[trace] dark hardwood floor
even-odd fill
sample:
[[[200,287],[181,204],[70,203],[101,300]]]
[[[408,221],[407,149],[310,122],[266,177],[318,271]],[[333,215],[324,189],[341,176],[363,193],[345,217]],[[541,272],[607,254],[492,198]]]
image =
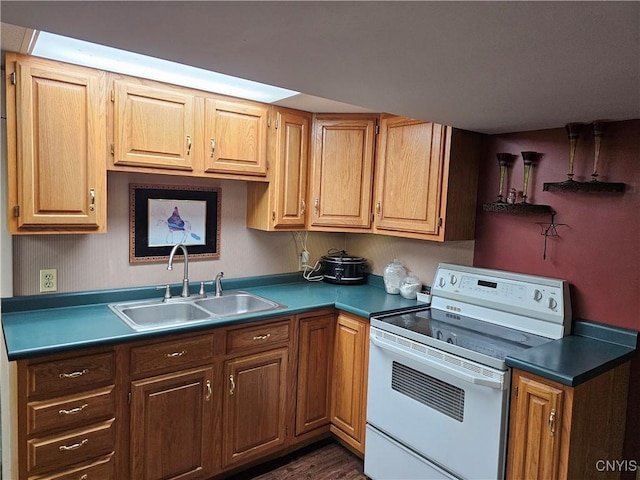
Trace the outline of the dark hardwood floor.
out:
[[[303,449],[280,459],[275,460],[251,469],[234,476],[232,480],[333,480],[337,479],[346,480],[367,480],[363,472],[363,461],[333,440],[327,440]]]

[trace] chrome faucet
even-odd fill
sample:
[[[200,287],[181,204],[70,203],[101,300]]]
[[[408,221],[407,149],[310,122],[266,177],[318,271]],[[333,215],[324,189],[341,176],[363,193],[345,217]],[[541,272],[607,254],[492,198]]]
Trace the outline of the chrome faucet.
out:
[[[188,268],[188,255],[187,248],[181,243],[174,245],[170,253],[168,261],[167,270],[173,270],[173,260],[175,253],[178,248],[182,249],[184,257],[184,269],[182,290],[181,297],[189,297],[190,295],[189,289]]]
[[[223,292],[221,281],[224,276],[224,272],[221,272],[216,275],[215,280],[215,296],[218,297],[222,296],[222,292]]]

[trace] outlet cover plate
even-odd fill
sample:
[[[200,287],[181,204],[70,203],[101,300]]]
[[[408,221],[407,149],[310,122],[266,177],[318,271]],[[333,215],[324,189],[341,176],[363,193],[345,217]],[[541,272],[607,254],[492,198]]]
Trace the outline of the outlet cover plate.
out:
[[[57,292],[57,269],[44,269],[40,271],[40,280],[39,289],[41,293],[48,292]]]

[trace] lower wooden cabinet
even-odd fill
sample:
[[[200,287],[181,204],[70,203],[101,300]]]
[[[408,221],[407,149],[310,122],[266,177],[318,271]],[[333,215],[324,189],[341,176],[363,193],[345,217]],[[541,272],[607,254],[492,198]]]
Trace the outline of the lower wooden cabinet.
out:
[[[629,362],[574,387],[570,387],[514,368],[512,382],[507,474],[507,479],[588,479],[619,478],[620,471],[602,471],[598,467],[598,462],[621,460],[626,416],[626,404],[629,375]]]
[[[334,313],[330,312],[325,314],[304,316],[299,318],[298,327],[298,358],[295,436],[311,433],[318,429],[326,428],[330,425],[331,381],[335,317]]]
[[[367,381],[369,342],[369,324],[367,320],[353,315],[341,312],[338,316],[336,329],[332,373],[331,432],[339,438],[359,454],[364,455]]]
[[[225,364],[224,373],[224,394],[222,418],[222,466],[227,467],[260,457],[263,453],[271,451],[285,444],[286,438],[288,348],[285,347],[228,360]]]
[[[143,480],[174,479],[207,479],[214,473],[214,424],[213,393],[214,371],[213,367],[204,367],[178,372],[131,382],[130,453],[131,478]]]

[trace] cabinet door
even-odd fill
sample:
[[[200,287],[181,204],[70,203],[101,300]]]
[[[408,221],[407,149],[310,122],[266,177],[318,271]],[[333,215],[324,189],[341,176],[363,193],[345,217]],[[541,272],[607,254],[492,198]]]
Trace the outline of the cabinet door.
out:
[[[8,107],[8,141],[13,145],[13,117],[15,117],[15,151],[11,148],[9,154],[9,200],[14,216],[10,219],[11,233],[45,231],[60,229],[69,232],[106,231],[106,106],[104,73],[63,64],[24,57],[7,55],[7,70],[11,68],[11,61],[15,59],[16,86],[7,85]],[[15,112],[11,103],[15,94]]]
[[[561,422],[563,414],[563,390],[555,387],[526,377],[514,372],[510,428],[508,471],[508,479],[523,479],[542,478],[552,480],[558,478],[560,449],[562,430]]]
[[[333,336],[335,319],[333,313],[317,317],[301,318],[299,322],[299,347],[297,384],[296,435],[300,435],[329,424],[330,420],[331,365],[333,353]]]
[[[307,180],[310,114],[293,110],[279,109],[275,112],[275,121],[271,122],[269,133],[269,170],[270,183],[250,182],[247,186],[247,227],[268,231],[277,230],[298,230],[305,229]]]
[[[347,116],[340,118],[317,115],[314,121],[314,133],[313,138],[309,201],[312,203],[309,218],[309,227],[330,227],[341,230],[348,228],[369,229],[371,224],[371,205],[376,117],[368,116]],[[321,230],[331,230],[331,228],[317,228]]]
[[[194,138],[194,96],[176,89],[162,88],[116,80],[114,84],[113,100],[114,104],[113,132],[114,138],[113,152],[115,165],[159,168],[190,171],[194,168],[194,156],[192,149]]]
[[[276,172],[273,193],[275,193],[274,206],[275,210],[274,219],[274,227],[293,227],[304,230],[306,207],[305,201],[306,195],[307,157],[308,151],[309,119],[304,116],[286,112],[278,112],[276,119],[276,151],[274,168]]]
[[[287,347],[256,354],[245,356],[227,361],[225,365],[223,412],[223,442],[222,446],[223,456],[223,467],[241,463],[246,460],[257,458],[275,448],[284,445],[286,438],[286,397],[288,352]]]
[[[383,117],[381,120],[376,169],[375,218],[374,230],[379,233],[390,231],[401,231],[437,235],[440,227],[444,150],[446,128],[438,124],[414,120],[401,117]]]
[[[364,440],[366,417],[366,401],[369,340],[369,325],[365,320],[345,313],[339,313],[335,335],[332,390],[331,416],[332,427],[331,431],[361,453],[364,454]]]
[[[202,479],[212,477],[214,468],[214,429],[212,387],[214,376],[212,367],[206,367],[132,382],[130,431],[131,441],[131,478],[143,480],[178,479]]]
[[[267,117],[268,107],[261,105],[248,103],[224,101],[207,97],[205,101],[205,172],[213,172],[257,176],[266,176],[267,166]]]

